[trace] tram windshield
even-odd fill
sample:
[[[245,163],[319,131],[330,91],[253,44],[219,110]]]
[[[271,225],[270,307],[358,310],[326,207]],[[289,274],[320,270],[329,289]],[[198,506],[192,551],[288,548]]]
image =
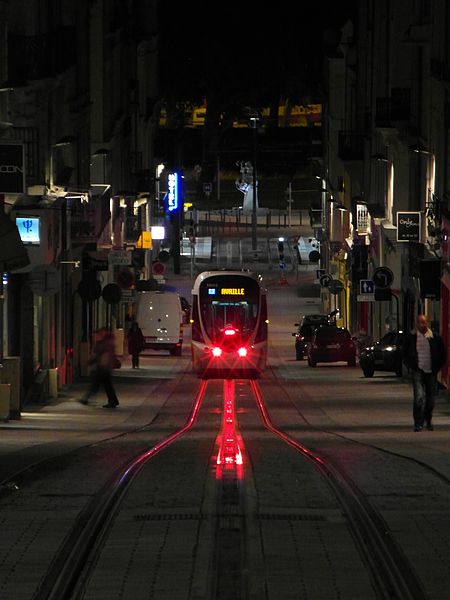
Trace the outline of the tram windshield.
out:
[[[252,279],[236,275],[232,278],[218,275],[201,283],[199,292],[202,323],[206,333],[211,340],[217,342],[223,339],[231,331],[235,332],[242,341],[248,338],[255,329],[257,323],[259,307],[259,287],[258,282]]]

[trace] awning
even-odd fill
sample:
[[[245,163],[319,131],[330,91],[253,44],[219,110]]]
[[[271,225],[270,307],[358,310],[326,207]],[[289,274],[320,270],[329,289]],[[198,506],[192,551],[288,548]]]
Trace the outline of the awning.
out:
[[[21,239],[16,224],[0,209],[0,271],[6,272],[27,267],[30,263],[28,253]]]

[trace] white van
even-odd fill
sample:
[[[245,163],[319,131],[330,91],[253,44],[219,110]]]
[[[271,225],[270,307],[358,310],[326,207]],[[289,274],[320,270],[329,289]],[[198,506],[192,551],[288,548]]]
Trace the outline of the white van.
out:
[[[174,292],[154,291],[143,291],[137,293],[136,304],[136,320],[142,331],[145,341],[144,349],[147,348],[161,350],[169,350],[172,355],[181,356],[183,337],[183,331],[182,327],[183,317],[179,294]]]

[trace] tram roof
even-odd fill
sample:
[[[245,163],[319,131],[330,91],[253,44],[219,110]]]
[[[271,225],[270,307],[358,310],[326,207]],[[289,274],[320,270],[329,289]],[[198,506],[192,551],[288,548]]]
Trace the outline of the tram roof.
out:
[[[198,294],[200,284],[207,279],[214,276],[235,276],[237,275],[247,277],[254,280],[258,282],[261,288],[262,293],[265,293],[266,291],[265,287],[262,282],[262,275],[258,273],[245,269],[224,269],[218,270],[205,271],[199,274],[196,278],[193,285],[192,294]]]

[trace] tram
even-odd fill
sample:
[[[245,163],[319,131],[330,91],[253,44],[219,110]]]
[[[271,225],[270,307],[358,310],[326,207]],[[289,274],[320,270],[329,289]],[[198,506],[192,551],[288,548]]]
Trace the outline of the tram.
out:
[[[257,378],[267,366],[267,348],[268,326],[266,289],[263,285],[261,276],[246,270],[223,270],[221,271],[205,271],[197,276],[192,292],[192,355],[194,371],[201,377],[211,377],[234,378],[238,377]]]

